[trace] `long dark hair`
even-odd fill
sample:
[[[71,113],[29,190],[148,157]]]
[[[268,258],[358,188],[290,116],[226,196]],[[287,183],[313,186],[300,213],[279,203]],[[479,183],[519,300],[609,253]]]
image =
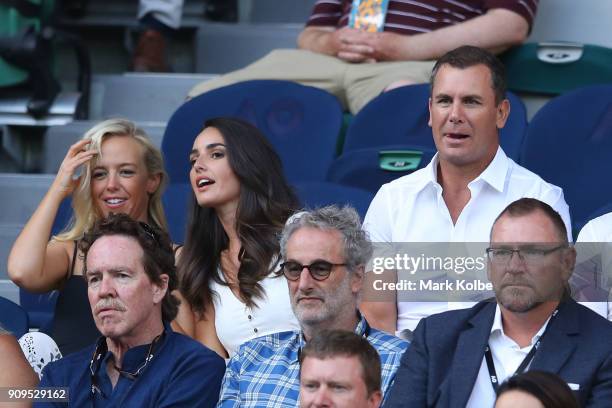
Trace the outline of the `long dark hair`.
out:
[[[215,118],[205,122],[204,128],[214,127],[223,135],[229,164],[240,182],[240,193],[236,217],[236,232],[241,244],[239,255],[240,265],[237,278],[240,292],[249,307],[256,306],[254,298],[263,296],[263,290],[259,282],[271,272],[273,258],[279,254],[279,235],[287,219],[298,207],[297,198],[285,179],[280,158],[266,138],[257,128],[242,120],[231,118]],[[178,264],[181,292],[196,313],[203,314],[207,305],[212,301],[211,280],[226,286],[219,273],[221,252],[229,247],[229,239],[214,209],[199,206],[193,194],[191,216],[184,248]]]

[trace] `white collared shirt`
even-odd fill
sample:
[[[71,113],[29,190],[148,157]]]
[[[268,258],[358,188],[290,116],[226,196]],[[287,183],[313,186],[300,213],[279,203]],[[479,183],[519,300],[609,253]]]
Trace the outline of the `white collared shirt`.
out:
[[[590,220],[582,229],[578,235],[577,242],[612,242],[612,212],[611,212]]]
[[[506,335],[503,328],[500,308],[497,304],[489,341],[492,356],[499,385],[509,377],[513,375],[527,355],[543,334],[550,320],[550,316],[537,333],[532,337],[530,345],[522,348],[513,340]],[[469,399],[466,408],[488,408],[494,406],[496,395],[491,382],[490,376],[484,355],[483,356],[481,366]],[[526,370],[530,367],[531,361]]]
[[[612,213],[607,213],[588,222],[579,233],[576,241],[577,259],[576,264],[577,266],[572,279],[576,279],[579,287],[581,276],[585,270],[594,269],[596,276],[587,275],[581,278],[586,279],[589,283],[593,281],[598,282],[601,288],[609,291],[612,274]],[[612,293],[609,292],[608,298],[608,302],[597,301],[579,302],[584,306],[588,307],[604,317],[612,321],[612,308],[610,302],[612,299]]]
[[[546,182],[534,173],[520,166],[506,156],[502,149],[498,148],[496,155],[490,164],[481,174],[468,184],[471,196],[454,225],[442,194],[442,186],[437,182],[438,153],[426,167],[382,186],[371,203],[364,221],[364,229],[368,231],[371,242],[488,242],[491,228],[495,219],[508,204],[523,197],[535,198],[547,203],[559,213],[565,222],[571,243],[571,225],[568,205],[565,202],[562,189]],[[453,308],[458,308],[447,302],[399,302],[397,330],[409,329],[414,330],[421,318]],[[458,307],[468,307],[471,305],[464,302]]]

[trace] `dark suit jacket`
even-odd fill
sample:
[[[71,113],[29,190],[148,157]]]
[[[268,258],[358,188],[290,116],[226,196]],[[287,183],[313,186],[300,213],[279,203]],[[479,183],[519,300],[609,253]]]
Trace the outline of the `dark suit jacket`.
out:
[[[471,308],[446,312],[422,319],[415,330],[411,345],[404,354],[393,385],[384,408],[407,407],[465,407],[477,378],[494,318],[496,303],[484,300]],[[553,319],[529,368],[557,373],[568,383],[580,384],[580,390],[574,392],[584,407],[612,407],[612,324],[594,312],[570,299],[560,304],[558,316]]]

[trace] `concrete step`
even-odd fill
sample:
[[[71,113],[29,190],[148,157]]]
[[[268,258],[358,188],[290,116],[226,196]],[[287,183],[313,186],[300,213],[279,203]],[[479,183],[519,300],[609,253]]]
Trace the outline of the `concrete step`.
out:
[[[297,38],[303,27],[303,23],[295,24],[257,24],[243,23],[237,24],[215,23],[203,26],[198,30],[195,40],[195,66],[196,72],[205,73],[221,74],[241,68],[262,57],[274,49],[283,48],[296,48]]]
[[[0,194],[3,198],[0,202],[0,224],[15,226],[25,224],[40,202],[51,184],[55,176],[48,174],[18,174],[4,173],[0,175]]]
[[[100,121],[76,121],[63,126],[50,127],[45,134],[42,152],[43,163],[43,172],[46,173],[56,174],[70,146],[77,141],[91,128]],[[157,147],[161,148],[161,143],[166,124],[159,122],[136,122],[137,126],[141,127],[148,135],[152,141]]]
[[[210,79],[215,75],[205,74],[140,73],[127,73],[116,75],[97,75],[93,77],[90,104],[90,120],[99,120],[119,116],[138,122],[161,123],[165,124],[172,114],[185,100],[188,91],[196,84]]]

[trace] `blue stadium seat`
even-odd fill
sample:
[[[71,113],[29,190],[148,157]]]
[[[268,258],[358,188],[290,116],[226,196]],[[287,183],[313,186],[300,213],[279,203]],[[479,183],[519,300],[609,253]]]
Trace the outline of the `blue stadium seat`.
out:
[[[591,213],[585,223],[591,220],[606,214],[612,212],[612,201],[608,203],[597,209]]]
[[[587,223],[592,220],[608,213],[612,213],[612,201],[600,207],[593,211],[587,216],[585,220],[579,223],[573,223],[574,225],[573,229],[576,233],[574,235],[574,239],[577,239],[577,233],[580,232]]]
[[[428,83],[402,87],[383,93],[371,101],[355,116],[348,129],[343,150],[343,154],[352,150],[381,146],[407,144],[435,150],[431,129],[428,125],[429,113],[428,109],[429,87]],[[519,156],[527,125],[525,106],[517,96],[508,91],[507,96],[511,105],[511,113],[505,126],[500,132],[500,143],[508,157],[517,160]]]
[[[352,187],[361,188],[376,193],[382,185],[402,176],[409,174],[416,170],[425,166],[429,163],[436,152],[435,148],[409,145],[392,145],[388,146],[364,148],[345,152],[332,163],[328,176],[329,181]]]
[[[43,332],[48,333],[51,328],[54,316],[55,307],[58,295],[59,292],[55,291],[44,293],[32,293],[20,287],[19,292],[19,299],[21,307],[27,312],[30,327],[38,329]]]
[[[206,120],[217,116],[230,116],[244,119],[256,126],[267,136],[281,157],[287,178],[290,182],[309,181],[323,181],[335,155],[337,140],[342,124],[342,109],[336,98],[330,94],[319,89],[285,81],[258,80],[242,82],[210,91],[196,97],[179,107],[169,120],[162,142],[162,147],[171,183],[187,182],[190,168],[188,158],[194,139],[201,131]]]
[[[29,326],[28,315],[22,307],[15,303],[3,297],[0,297],[0,323],[2,327],[12,333],[15,337],[19,338],[28,331]]]
[[[169,227],[169,233],[173,243],[180,244],[184,244],[186,229],[186,225],[189,219],[191,198],[193,194],[190,183],[174,183],[169,185],[163,195],[162,200]]]
[[[364,218],[370,203],[373,198],[374,194],[368,191],[357,188],[343,186],[335,183],[325,182],[305,182],[303,183],[296,183],[294,186],[296,193],[302,205],[306,208],[317,208],[323,206],[334,204],[341,205],[350,205],[355,208],[360,215],[362,219]]]
[[[71,198],[69,197],[62,201],[59,208],[54,221],[52,228],[52,235],[56,235],[63,231],[68,224],[73,214],[73,210],[71,204]]]
[[[530,123],[525,140],[521,157],[521,164],[538,174],[544,179],[563,188],[566,200],[569,204],[574,230],[588,221],[589,217],[595,210],[612,201],[612,191],[607,180],[612,171],[612,85],[596,85],[582,88],[557,97],[544,106],[534,117]]]

